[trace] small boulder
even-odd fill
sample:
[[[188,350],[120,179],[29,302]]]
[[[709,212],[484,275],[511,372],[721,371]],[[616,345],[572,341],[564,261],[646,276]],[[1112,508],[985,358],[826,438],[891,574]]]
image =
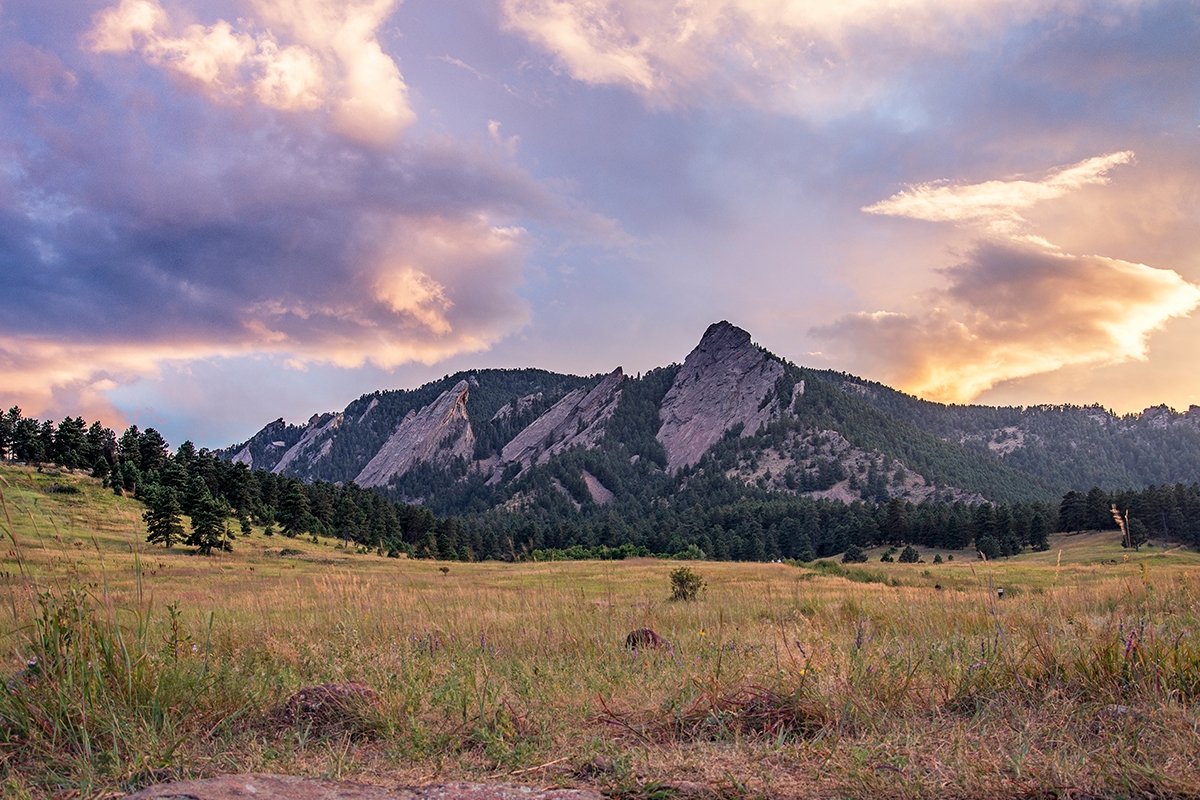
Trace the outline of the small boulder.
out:
[[[627,635],[625,643],[626,648],[631,649],[653,648],[657,649],[669,647],[669,642],[650,628],[643,628],[632,631]]]

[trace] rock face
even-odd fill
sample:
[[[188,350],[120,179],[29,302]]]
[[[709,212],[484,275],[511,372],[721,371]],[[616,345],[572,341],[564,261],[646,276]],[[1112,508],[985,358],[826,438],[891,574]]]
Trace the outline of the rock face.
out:
[[[293,463],[301,458],[311,468],[315,463],[329,454],[336,431],[343,421],[343,414],[328,413],[311,417],[299,441],[286,451],[271,471],[277,474],[284,474]]]
[[[624,375],[622,368],[618,367],[589,392],[579,389],[569,393],[503,447],[497,466],[497,475],[509,465],[519,462],[524,470],[534,462],[545,463],[553,455],[575,446],[591,447],[597,444],[603,436],[604,426],[616,408]]]
[[[201,780],[195,780],[155,785],[128,796],[124,800],[262,800],[604,800],[599,791],[580,789],[546,789],[508,784],[480,784],[458,783],[439,784],[413,788],[377,786],[294,776],[265,774],[239,774]]]
[[[257,469],[272,469],[288,448],[288,440],[295,442],[301,433],[295,428],[287,424],[280,418],[266,426],[250,440],[245,443],[229,460],[235,463],[242,463],[252,470]]]
[[[660,412],[662,424],[657,436],[666,451],[669,471],[674,472],[699,460],[703,453],[729,429],[740,423],[744,426],[742,436],[749,436],[779,412],[780,403],[774,396],[775,382],[784,372],[784,367],[751,343],[751,334],[725,321],[710,326],[697,346],[688,356],[663,400]]]
[[[581,474],[584,480],[593,501],[598,505],[605,505],[612,502],[615,498],[614,493],[604,486],[596,477],[586,470],[581,470]]]
[[[518,399],[515,403],[507,404],[500,408],[492,417],[493,421],[507,418],[511,416],[515,413],[520,413],[531,407],[533,403],[542,401],[544,394],[540,392]]]
[[[417,412],[410,412],[383,446],[354,480],[361,486],[366,488],[384,486],[395,476],[402,475],[417,462],[424,461],[444,467],[458,456],[469,460],[473,454],[475,439],[466,411],[470,383],[463,379],[453,388],[445,392],[433,403]]]

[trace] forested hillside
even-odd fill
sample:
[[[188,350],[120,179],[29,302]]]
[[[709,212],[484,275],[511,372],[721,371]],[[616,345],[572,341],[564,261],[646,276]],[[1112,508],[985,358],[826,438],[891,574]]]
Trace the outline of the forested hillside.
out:
[[[1131,548],[1151,539],[1194,544],[1200,535],[1200,408],[1180,415],[1162,407],[1119,419],[1097,407],[998,408],[933,404],[845,374],[801,368],[753,344],[749,333],[723,322],[711,325],[686,361],[629,377],[620,370],[584,378],[533,369],[461,372],[412,390],[379,391],[360,397],[341,411],[315,414],[304,427],[273,421],[248,441],[214,453],[182,443],[174,452],[155,430],[115,432],[70,416],[58,424],[26,418],[17,407],[0,416],[0,457],[90,470],[114,489],[146,501],[153,541],[185,543],[207,553],[257,526],[289,535],[324,534],[387,553],[446,558],[518,558],[537,554],[680,554],[728,559],[815,558],[883,544],[976,550],[999,557],[1042,546],[1051,530],[1114,529]]]
[[[997,459],[1001,463],[1044,481],[1058,492],[1100,486],[1109,490],[1141,488],[1200,477],[1200,407],[1192,406],[1184,414],[1160,405],[1138,414],[1115,415],[1099,406],[1041,405],[1024,408],[938,404],[912,397],[883,385],[842,373],[814,370],[823,380],[894,418],[908,422],[940,438]]]
[[[975,552],[997,558],[1044,546],[1050,530],[1108,529],[1132,548],[1146,543],[1200,545],[1200,484],[1153,487],[1146,490],[1069,492],[1059,502],[971,503],[945,496],[915,502],[901,498],[844,501],[782,492],[761,481],[748,482],[725,468],[727,458],[741,464],[762,454],[774,434],[768,429],[745,439],[733,431],[700,462],[673,475],[662,469],[663,455],[654,449],[652,408],[670,385],[673,367],[652,372],[630,386],[605,447],[572,450],[490,487],[477,475],[429,475],[431,502],[425,507],[387,498],[349,483],[305,482],[219,458],[184,441],[174,452],[155,430],[130,427],[119,438],[109,429],[71,417],[57,425],[23,417],[15,407],[0,418],[0,458],[77,469],[92,460],[91,472],[115,492],[143,500],[149,542],[166,546],[189,546],[203,553],[232,548],[242,535],[337,536],[353,546],[394,555],[461,560],[662,555],[671,557],[758,560],[785,558],[808,560],[888,544]],[[597,503],[588,479],[602,483],[611,493]]]
[[[345,481],[353,479],[374,456],[408,414],[423,409],[463,379],[471,384],[467,408],[475,435],[475,459],[485,459],[572,389],[593,386],[601,376],[586,378],[533,369],[511,370],[492,369],[457,373],[412,390],[388,390],[365,394],[349,404],[341,413],[315,414],[305,426],[286,425],[280,420],[270,424],[249,440],[217,451],[218,456],[241,461],[256,469],[274,470],[307,433],[314,441],[317,458],[291,458],[278,472],[307,480]],[[494,420],[496,413],[509,403],[521,406],[511,414]]]

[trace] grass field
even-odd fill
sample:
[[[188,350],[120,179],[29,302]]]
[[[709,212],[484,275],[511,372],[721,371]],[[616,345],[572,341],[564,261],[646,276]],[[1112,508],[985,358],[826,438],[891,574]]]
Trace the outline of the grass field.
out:
[[[1050,551],[987,563],[964,551],[944,565],[869,562],[863,566],[691,563],[708,585],[699,602],[668,602],[670,561],[443,564],[340,551],[335,541],[253,536],[235,541],[234,552],[207,557],[145,545],[140,503],[115,497],[89,478],[0,466],[3,614],[0,631],[6,688],[0,690],[0,787],[5,798],[110,798],[161,780],[243,771],[285,772],[393,785],[464,779],[598,787],[614,797],[1200,797],[1200,554],[1156,547],[1129,554],[1113,533],[1055,537]],[[371,685],[380,699],[335,731],[304,724],[282,725],[272,711],[302,686],[351,679]],[[668,648],[638,652],[623,648],[628,631],[649,626],[671,642]]]

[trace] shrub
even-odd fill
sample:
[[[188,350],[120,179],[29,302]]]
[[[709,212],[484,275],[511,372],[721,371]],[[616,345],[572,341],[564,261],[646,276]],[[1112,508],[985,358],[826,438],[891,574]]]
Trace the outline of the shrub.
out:
[[[868,559],[865,553],[856,545],[852,544],[847,547],[843,555],[842,560],[843,563],[865,563]]]
[[[679,567],[670,574],[672,591],[671,600],[686,601],[696,600],[699,594],[705,590],[706,584],[700,576],[688,567]]]
[[[988,535],[984,535],[977,538],[975,544],[982,557],[984,557],[989,560],[993,560],[1001,555],[1000,547],[994,538]]]
[[[920,554],[915,548],[908,544],[897,560],[902,563],[918,563],[920,560]]]
[[[936,554],[932,563],[939,564],[943,563],[943,559],[940,553]]]

